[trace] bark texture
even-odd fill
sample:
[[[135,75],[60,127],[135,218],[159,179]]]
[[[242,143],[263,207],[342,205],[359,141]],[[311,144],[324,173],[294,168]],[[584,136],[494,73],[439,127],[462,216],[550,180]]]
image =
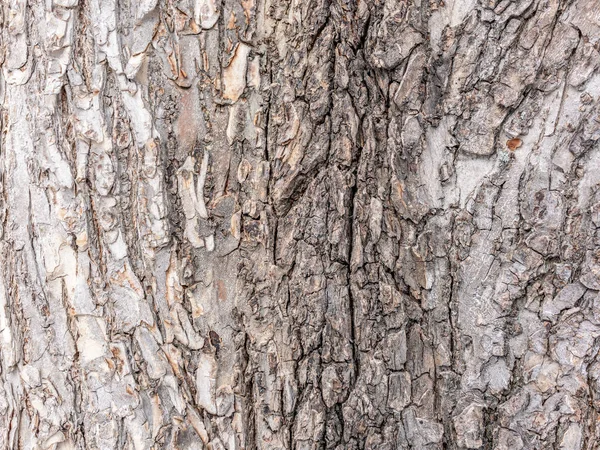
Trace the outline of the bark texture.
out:
[[[388,450],[481,449],[506,450],[591,450],[600,448],[600,129],[600,0],[3,0],[0,5],[0,449]]]

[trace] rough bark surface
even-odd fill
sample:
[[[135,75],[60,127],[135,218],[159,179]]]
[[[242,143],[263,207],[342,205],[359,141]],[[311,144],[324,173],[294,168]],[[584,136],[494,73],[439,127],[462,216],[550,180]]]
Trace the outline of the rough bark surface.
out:
[[[400,449],[589,450],[600,448],[600,120],[600,0],[3,0],[0,8],[0,449],[191,449],[224,450]]]

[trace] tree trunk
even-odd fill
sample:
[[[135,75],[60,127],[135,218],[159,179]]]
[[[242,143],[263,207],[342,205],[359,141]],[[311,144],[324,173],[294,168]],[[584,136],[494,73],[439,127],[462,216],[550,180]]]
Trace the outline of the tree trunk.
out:
[[[220,450],[401,449],[588,450],[600,448],[600,209],[600,0],[448,0],[4,0],[0,8],[0,449],[195,449]]]

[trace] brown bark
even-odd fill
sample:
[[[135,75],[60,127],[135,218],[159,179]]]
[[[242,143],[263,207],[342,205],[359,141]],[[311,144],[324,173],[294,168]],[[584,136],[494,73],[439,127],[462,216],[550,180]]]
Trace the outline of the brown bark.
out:
[[[0,5],[0,448],[13,449],[424,449],[597,449],[600,436],[600,256],[597,233],[600,222],[600,2],[596,0],[451,1],[231,0],[7,0]]]

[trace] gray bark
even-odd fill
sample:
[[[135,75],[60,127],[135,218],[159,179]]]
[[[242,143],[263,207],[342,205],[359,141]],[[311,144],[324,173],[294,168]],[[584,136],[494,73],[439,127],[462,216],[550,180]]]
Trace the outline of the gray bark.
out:
[[[403,449],[585,450],[600,449],[600,246],[600,0],[430,0],[4,0],[0,6],[0,449],[199,449],[216,450]]]

